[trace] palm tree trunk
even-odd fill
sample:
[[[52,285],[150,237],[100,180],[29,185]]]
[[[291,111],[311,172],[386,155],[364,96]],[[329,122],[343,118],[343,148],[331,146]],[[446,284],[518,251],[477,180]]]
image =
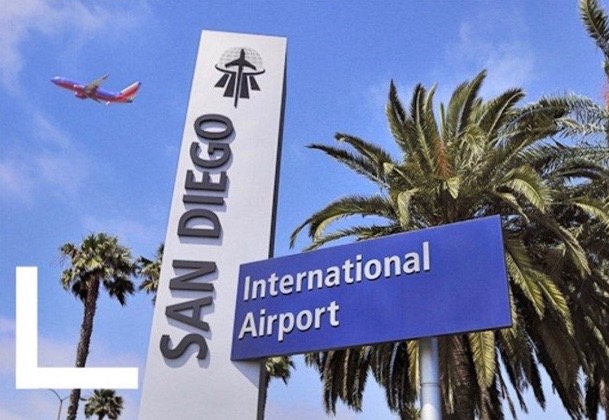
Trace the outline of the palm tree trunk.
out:
[[[266,368],[266,363],[264,362],[260,364],[259,392],[258,407],[257,420],[264,420],[265,416],[266,405],[268,394],[268,388],[270,384],[271,377],[269,373]]]
[[[90,281],[87,294],[84,305],[84,313],[80,331],[80,339],[77,349],[75,366],[81,368],[85,366],[89,351],[91,337],[93,328],[93,324],[99,292],[99,279],[93,277]],[[76,420],[81,393],[81,389],[73,389],[70,395],[70,404],[68,408],[67,420]]]
[[[455,411],[450,418],[456,420],[474,420],[474,410],[476,394],[472,388],[475,380],[470,370],[471,365],[468,361],[467,349],[464,337],[459,335],[452,336],[453,350],[453,363],[455,383],[455,389],[462,390],[462,392],[456,392],[454,396]]]

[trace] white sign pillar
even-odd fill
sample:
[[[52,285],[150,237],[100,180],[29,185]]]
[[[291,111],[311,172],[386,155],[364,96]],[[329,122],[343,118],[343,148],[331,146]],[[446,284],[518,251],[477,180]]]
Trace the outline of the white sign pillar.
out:
[[[262,414],[259,402],[260,362],[231,362],[230,357],[239,268],[241,263],[269,258],[272,252],[275,206],[283,111],[286,38],[202,31],[181,147],[168,224],[159,287],[155,307],[141,400],[139,418],[144,420],[165,419],[253,419]]]
[[[419,340],[419,354],[420,374],[421,416],[422,420],[442,420],[442,409],[440,379],[439,345],[437,336],[429,338],[424,338]]]

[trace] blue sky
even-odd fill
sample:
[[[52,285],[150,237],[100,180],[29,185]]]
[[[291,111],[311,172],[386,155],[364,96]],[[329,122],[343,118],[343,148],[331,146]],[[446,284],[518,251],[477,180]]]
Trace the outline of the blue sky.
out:
[[[500,1],[358,1],[318,0],[294,2],[284,1],[108,1],[0,0],[0,319],[0,418],[5,420],[54,418],[59,403],[48,390],[14,390],[15,266],[39,267],[39,355],[42,366],[72,366],[82,313],[82,304],[60,288],[59,246],[67,242],[78,242],[89,233],[103,231],[118,236],[136,255],[152,256],[164,236],[196,52],[201,29],[276,35],[288,37],[287,93],[275,256],[293,253],[305,245],[304,237],[293,251],[288,245],[289,233],[306,218],[331,200],[348,193],[372,191],[372,186],[305,145],[313,142],[332,143],[335,131],[355,134],[395,151],[383,114],[389,83],[393,78],[405,102],[416,83],[438,84],[438,99],[445,102],[457,84],[487,68],[489,74],[482,93],[487,98],[513,86],[526,89],[528,103],[545,94],[576,92],[602,102],[604,83],[600,53],[586,35],[579,18],[575,0]],[[106,298],[100,301],[89,361],[90,366],[137,366],[143,371],[152,312],[149,296],[135,295],[124,308]],[[316,373],[297,360],[298,367],[287,387],[280,382],[271,384],[267,419],[325,419],[321,404],[321,389]],[[57,75],[88,81],[107,73],[111,74],[104,87],[116,91],[139,79],[143,88],[133,104],[107,106],[79,100],[48,81]],[[392,418],[371,379],[361,415],[340,407],[336,419],[367,419]],[[552,396],[545,414],[533,408],[528,418],[568,418]],[[121,391],[127,400],[123,419],[136,419],[139,395],[138,391]]]

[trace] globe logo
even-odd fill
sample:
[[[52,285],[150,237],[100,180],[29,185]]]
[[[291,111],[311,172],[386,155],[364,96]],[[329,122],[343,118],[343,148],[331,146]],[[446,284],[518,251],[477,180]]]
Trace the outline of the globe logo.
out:
[[[261,91],[255,77],[265,72],[263,65],[262,59],[256,51],[250,48],[234,47],[225,51],[222,55],[218,64],[214,67],[223,74],[215,85],[215,87],[224,89],[223,97],[229,97],[234,99],[234,105],[237,109],[239,99],[249,99],[250,95],[250,91]]]

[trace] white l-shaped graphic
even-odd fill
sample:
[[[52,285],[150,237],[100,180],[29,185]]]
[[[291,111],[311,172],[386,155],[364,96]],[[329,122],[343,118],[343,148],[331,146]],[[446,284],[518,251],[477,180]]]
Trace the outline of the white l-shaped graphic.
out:
[[[38,367],[38,296],[37,267],[16,267],[16,389],[72,389],[76,388],[87,389],[138,389],[138,369],[133,367],[122,368],[112,367],[97,368],[55,367]]]

